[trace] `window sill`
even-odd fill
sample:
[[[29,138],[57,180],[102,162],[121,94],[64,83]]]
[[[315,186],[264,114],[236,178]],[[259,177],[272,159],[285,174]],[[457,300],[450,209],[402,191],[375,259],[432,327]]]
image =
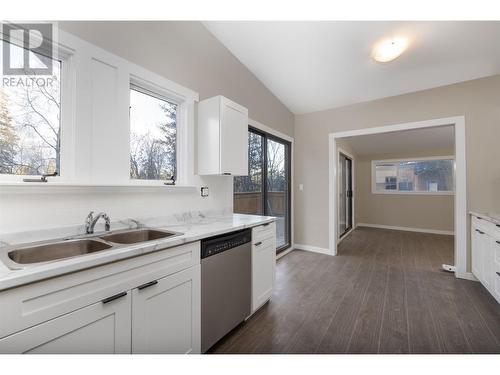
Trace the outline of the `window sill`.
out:
[[[455,192],[451,191],[431,192],[418,192],[410,191],[412,192],[402,191],[372,191],[372,194],[389,195],[418,195],[431,196],[429,195],[438,196],[451,196],[455,195]]]
[[[50,182],[44,183],[10,182],[0,183],[0,193],[18,194],[35,193],[91,193],[102,192],[125,193],[141,193],[145,192],[149,193],[153,192],[158,193],[175,193],[196,192],[196,187],[187,185],[172,185],[135,183],[123,184],[92,184],[80,183]]]

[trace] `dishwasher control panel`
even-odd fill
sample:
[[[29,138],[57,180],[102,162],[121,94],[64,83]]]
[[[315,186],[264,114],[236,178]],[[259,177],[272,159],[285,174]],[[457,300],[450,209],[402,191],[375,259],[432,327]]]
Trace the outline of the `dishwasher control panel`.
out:
[[[242,245],[251,241],[251,229],[247,229],[243,230],[205,239],[201,241],[201,257],[202,259],[231,249]]]

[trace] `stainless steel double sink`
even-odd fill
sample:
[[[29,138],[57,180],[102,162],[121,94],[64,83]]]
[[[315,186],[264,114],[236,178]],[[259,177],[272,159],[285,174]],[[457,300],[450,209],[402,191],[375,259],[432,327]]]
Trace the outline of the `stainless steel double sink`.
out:
[[[0,253],[0,258],[6,266],[12,269],[22,269],[33,266],[64,259],[78,257],[99,252],[113,249],[119,246],[128,245],[147,242],[160,239],[182,235],[183,234],[171,231],[147,228],[125,230],[93,235],[50,241],[46,241],[16,246],[10,246]]]

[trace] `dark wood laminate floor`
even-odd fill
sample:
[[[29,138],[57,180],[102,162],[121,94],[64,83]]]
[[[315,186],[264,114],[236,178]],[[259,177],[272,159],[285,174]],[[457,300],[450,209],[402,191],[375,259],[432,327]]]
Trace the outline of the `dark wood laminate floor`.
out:
[[[427,234],[364,228],[358,228],[341,243],[336,257],[296,250],[277,261],[276,287],[272,300],[247,321],[225,337],[212,349],[211,353],[500,353],[500,306],[479,283],[456,278],[439,270],[441,263],[453,263],[453,237]]]

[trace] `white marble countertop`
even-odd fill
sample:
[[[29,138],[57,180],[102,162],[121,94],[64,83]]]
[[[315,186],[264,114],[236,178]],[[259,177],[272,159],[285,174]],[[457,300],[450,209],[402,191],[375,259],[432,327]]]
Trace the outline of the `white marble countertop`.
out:
[[[474,216],[479,217],[486,220],[491,222],[497,225],[500,225],[500,214],[496,213],[481,213],[474,211],[470,211],[469,213]]]
[[[156,226],[151,220],[146,223],[147,227],[162,229],[183,233],[179,236],[156,240],[146,243],[130,245],[120,245],[115,248],[96,253],[65,259],[13,271],[0,261],[0,290],[11,288],[64,274],[102,265],[111,262],[172,247],[229,232],[253,227],[274,221],[275,217],[237,214],[227,214],[219,216],[205,217],[201,215],[196,217],[188,216],[162,223],[158,220]],[[15,236],[2,237],[2,242],[6,237],[11,240],[11,244],[20,242],[14,240]],[[0,252],[6,251],[7,247],[0,248]]]

